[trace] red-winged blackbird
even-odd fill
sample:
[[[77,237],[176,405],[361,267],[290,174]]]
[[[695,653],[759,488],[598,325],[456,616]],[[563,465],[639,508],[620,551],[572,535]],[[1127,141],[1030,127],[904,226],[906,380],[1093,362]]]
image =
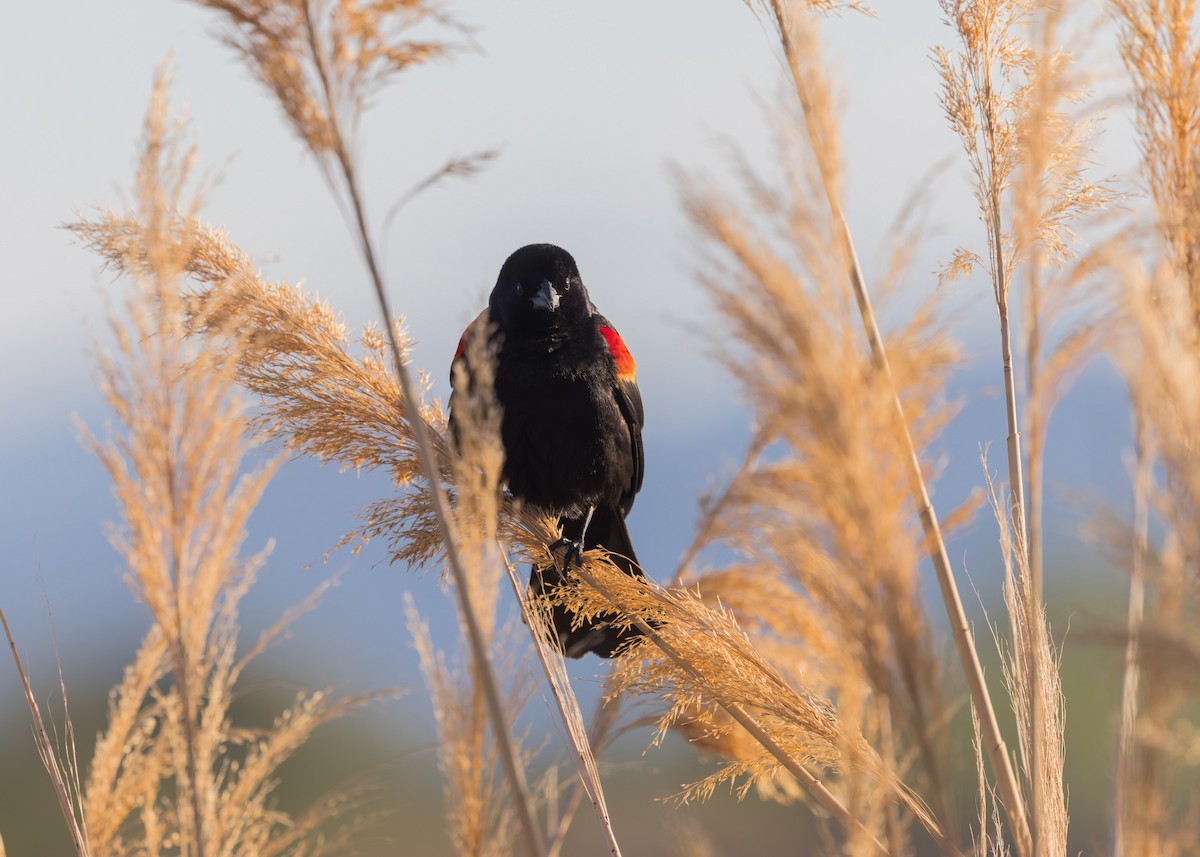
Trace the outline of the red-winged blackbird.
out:
[[[474,325],[491,323],[497,347],[493,386],[502,410],[501,437],[506,457],[502,476],[513,497],[557,517],[569,546],[567,568],[574,553],[598,546],[610,551],[612,562],[631,576],[642,577],[624,520],[643,481],[642,429],[644,413],[633,359],[613,326],[593,307],[571,254],[553,244],[532,244],[516,250],[502,266],[488,306],[462,335],[454,363],[464,359],[466,339]],[[641,633],[635,627],[621,630],[609,624],[617,615],[604,615],[573,630],[574,612],[556,606],[552,618],[560,647],[567,656],[577,658],[590,651],[607,658],[623,643]],[[550,591],[569,574],[554,567],[534,567],[529,585],[535,594]],[[452,391],[450,421],[454,429]]]

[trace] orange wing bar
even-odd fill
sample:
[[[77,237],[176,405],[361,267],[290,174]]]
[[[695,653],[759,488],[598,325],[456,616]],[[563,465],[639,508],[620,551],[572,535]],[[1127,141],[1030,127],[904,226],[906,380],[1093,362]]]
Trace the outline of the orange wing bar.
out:
[[[605,340],[616,367],[618,379],[623,380],[636,380],[636,364],[620,336],[614,329],[602,325],[599,329]]]

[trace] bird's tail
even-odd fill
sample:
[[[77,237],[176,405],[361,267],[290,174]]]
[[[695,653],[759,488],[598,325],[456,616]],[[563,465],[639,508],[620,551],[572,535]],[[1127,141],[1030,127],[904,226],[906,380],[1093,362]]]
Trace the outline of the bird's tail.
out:
[[[576,628],[576,612],[555,604],[552,610],[552,619],[557,644],[567,657],[578,658],[589,652],[610,659],[623,644],[640,636],[642,632],[633,626],[623,628],[613,624],[619,617],[616,613],[601,614]],[[609,552],[611,561],[626,574],[641,579],[645,576],[638,564],[622,512],[619,507],[596,507],[587,529],[584,550],[600,546]],[[571,574],[553,567],[534,567],[531,572],[530,589],[536,596],[552,591]],[[583,528],[584,518],[560,518],[564,538],[577,542]]]

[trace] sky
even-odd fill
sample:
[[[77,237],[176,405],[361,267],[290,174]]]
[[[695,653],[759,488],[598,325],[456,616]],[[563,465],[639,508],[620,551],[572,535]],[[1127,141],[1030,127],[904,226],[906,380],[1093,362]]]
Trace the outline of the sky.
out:
[[[440,396],[458,334],[482,306],[504,257],[521,244],[549,240],[573,252],[596,305],[617,324],[636,358],[647,412],[645,486],[630,523],[646,567],[670,569],[692,535],[699,495],[732,471],[748,438],[750,413],[712,356],[718,336],[712,308],[693,277],[694,244],[672,176],[674,167],[729,177],[723,146],[731,140],[765,166],[771,138],[761,107],[780,94],[781,70],[763,27],[738,0],[461,2],[449,6],[473,31],[479,50],[407,74],[377,98],[362,127],[362,169],[369,210],[377,226],[395,199],[451,156],[497,148],[500,154],[481,175],[434,190],[407,206],[381,238],[391,299],[415,337],[414,364],[431,372]],[[129,594],[105,532],[115,507],[101,468],[79,443],[80,423],[102,432],[107,415],[94,381],[93,357],[106,338],[105,315],[125,289],[60,227],[81,212],[121,206],[130,186],[137,141],[155,69],[170,57],[175,104],[187,108],[202,163],[221,176],[204,209],[270,276],[300,282],[335,305],[353,330],[377,316],[352,239],[315,167],[245,69],[210,34],[211,17],[183,2],[74,2],[14,4],[0,40],[0,188],[0,251],[6,261],[0,329],[0,601],[38,680],[49,690],[56,646],[67,680],[102,689],[114,683],[147,623],[147,613]],[[827,22],[823,46],[841,78],[849,218],[869,280],[888,256],[888,227],[916,190],[928,190],[927,235],[912,265],[915,294],[934,288],[932,272],[958,245],[981,246],[982,235],[959,147],[942,120],[930,48],[950,38],[932,1],[880,4],[879,19],[850,15]],[[383,479],[294,461],[275,479],[252,522],[248,550],[274,541],[273,557],[244,610],[247,627],[264,627],[331,571],[343,577],[318,610],[300,621],[280,663],[306,662],[308,682],[359,688],[420,682],[402,618],[402,595],[410,591],[446,642],[451,615],[433,573],[411,574],[384,564],[378,552],[324,554],[352,525],[357,509],[389,491]],[[934,500],[949,508],[980,483],[979,446],[1003,447],[1005,432],[990,291],[978,282],[954,285],[960,337],[972,361],[950,389],[964,410],[937,447],[945,471]],[[1097,366],[1063,402],[1050,441],[1050,484],[1121,503],[1129,418],[1112,372]],[[957,567],[984,575],[995,566],[994,533],[984,518],[950,546]],[[0,665],[0,718],[22,717],[13,670]],[[1133,163],[1128,127],[1117,122],[1106,133],[1119,171]],[[1074,516],[1052,510],[1051,535],[1073,540]],[[404,716],[428,721],[425,705],[412,702]],[[585,663],[581,682],[598,671]]]

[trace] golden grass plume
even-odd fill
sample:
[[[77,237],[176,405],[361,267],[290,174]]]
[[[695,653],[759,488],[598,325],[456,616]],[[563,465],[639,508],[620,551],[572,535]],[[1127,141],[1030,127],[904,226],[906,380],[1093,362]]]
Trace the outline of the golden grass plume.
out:
[[[857,304],[840,257],[829,250],[842,242],[841,224],[829,217],[826,188],[840,188],[840,158],[829,90],[816,68],[820,62],[811,26],[783,13],[774,19],[805,88],[799,103],[783,101],[776,146],[779,175],[766,178],[736,159],[743,194],[734,199],[694,175],[680,178],[681,194],[704,248],[697,274],[728,323],[719,353],[755,409],[755,430],[746,464],[705,511],[699,544],[722,544],[738,557],[727,569],[685,571],[685,579],[713,604],[719,598],[793,686],[803,686],[849,707],[854,724],[825,735],[832,758],[859,752],[846,734],[868,735],[891,748],[869,766],[885,796],[873,804],[887,807],[896,783],[913,776],[944,830],[955,828],[942,728],[949,718],[940,680],[943,671],[920,599],[917,569],[924,549],[914,518],[904,447],[895,430],[894,388],[903,402],[918,449],[926,446],[953,412],[940,391],[959,357],[931,303],[886,338],[890,374],[862,343]],[[721,716],[684,726],[703,743],[726,752],[747,752]],[[847,799],[870,801],[852,776],[843,783]],[[790,786],[760,781],[769,791],[789,793]]]
[[[234,394],[236,342],[217,352],[188,337],[188,307],[180,288],[189,251],[173,230],[179,214],[198,210],[198,198],[187,198],[192,159],[181,122],[169,116],[166,72],[157,79],[146,122],[137,175],[136,208],[126,222],[125,251],[137,250],[117,264],[133,274],[133,292],[123,316],[112,317],[115,353],[100,358],[100,383],[120,427],[106,441],[88,440],[112,479],[123,521],[113,532],[114,543],[126,563],[128,585],[151,612],[154,623],[111,698],[108,725],[99,737],[91,766],[79,789],[77,810],[90,855],[165,853],[179,848],[196,855],[235,853],[315,855],[346,852],[367,817],[357,810],[358,789],[334,794],[293,818],[274,805],[278,769],[321,725],[378,695],[337,699],[324,692],[301,692],[267,729],[251,730],[236,726],[229,715],[235,689],[245,669],[320,592],[265,631],[249,650],[238,655],[238,604],[252,584],[265,555],[241,557],[246,522],[278,462],[274,460],[247,474],[241,469],[249,446],[244,408]]]

